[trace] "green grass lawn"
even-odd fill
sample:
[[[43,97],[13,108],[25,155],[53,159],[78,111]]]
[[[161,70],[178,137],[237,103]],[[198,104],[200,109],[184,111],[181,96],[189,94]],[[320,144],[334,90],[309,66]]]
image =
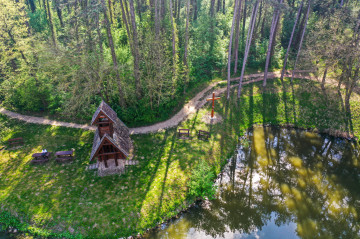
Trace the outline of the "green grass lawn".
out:
[[[210,112],[208,105],[191,116],[178,127],[191,129],[192,138],[188,140],[179,139],[176,134],[176,129],[170,129],[154,134],[132,136],[135,148],[135,160],[139,160],[140,164],[136,166],[131,166],[126,174],[103,177],[97,177],[94,172],[84,171],[89,159],[92,144],[93,132],[57,127],[27,124],[0,115],[0,137],[3,142],[10,138],[22,136],[25,140],[25,145],[16,149],[1,149],[0,154],[0,224],[16,226],[23,231],[29,231],[33,234],[53,237],[57,236],[91,238],[115,238],[140,233],[166,219],[175,215],[194,200],[188,197],[186,184],[193,169],[203,158],[212,165],[215,172],[219,173],[226,160],[233,154],[239,138],[250,125],[266,123],[277,124],[291,124],[299,127],[323,129],[331,128],[351,132],[356,136],[360,135],[359,105],[360,101],[359,95],[354,92],[351,101],[352,119],[347,121],[337,91],[328,87],[326,98],[318,84],[307,80],[294,80],[294,95],[287,80],[285,94],[280,80],[270,80],[266,92],[262,92],[261,83],[246,85],[240,103],[234,94],[230,102],[226,102],[224,95],[216,104],[216,112],[220,113],[224,119],[222,123],[214,125],[207,125],[201,121],[202,117]],[[76,158],[73,163],[61,165],[52,160],[45,165],[30,165],[31,155],[36,152],[40,152],[42,148],[52,151],[75,149]],[[199,141],[195,135],[199,129],[210,131],[213,137],[208,141]]]

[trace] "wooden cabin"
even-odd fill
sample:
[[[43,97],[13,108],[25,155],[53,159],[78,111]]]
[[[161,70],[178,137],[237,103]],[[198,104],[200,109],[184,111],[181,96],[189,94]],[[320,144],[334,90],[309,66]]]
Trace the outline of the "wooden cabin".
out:
[[[129,134],[129,130],[123,122],[118,118],[116,112],[108,105],[103,100],[93,116],[91,124],[97,126],[97,129],[95,133],[92,150],[90,158],[91,163],[95,158],[99,163],[99,169],[101,168],[106,169],[110,167],[116,168],[125,166],[124,160],[128,159],[132,148],[132,143]]]

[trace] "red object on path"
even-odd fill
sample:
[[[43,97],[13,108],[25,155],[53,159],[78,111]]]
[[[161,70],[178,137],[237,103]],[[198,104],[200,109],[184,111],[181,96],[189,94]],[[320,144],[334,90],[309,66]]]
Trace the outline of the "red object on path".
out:
[[[217,100],[221,98],[219,97],[215,97],[215,92],[213,92],[212,98],[208,98],[207,101],[212,101],[212,107],[211,118],[214,118],[214,106],[215,100]]]

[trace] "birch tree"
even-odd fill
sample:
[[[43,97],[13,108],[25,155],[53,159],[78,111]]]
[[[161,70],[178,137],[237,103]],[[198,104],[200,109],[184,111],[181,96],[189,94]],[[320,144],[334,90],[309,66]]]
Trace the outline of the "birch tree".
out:
[[[249,27],[247,37],[246,43],[244,56],[242,69],[241,74],[239,81],[238,89],[237,94],[237,98],[240,99],[242,86],[242,83],[245,71],[245,68],[249,52],[252,40],[253,33],[256,21],[257,12],[259,3],[259,0],[257,0],[255,3],[252,13]]]
[[[303,29],[299,46],[295,62],[292,74],[291,81],[292,83],[296,69],[297,64],[298,60],[301,50],[305,34],[308,20],[310,12],[311,6],[311,0],[309,0],[307,12],[305,20],[304,28]]]
[[[185,92],[187,87],[187,83],[189,79],[189,73],[188,56],[188,50],[189,34],[189,30],[190,6],[190,0],[187,0],[186,11],[186,19],[185,36],[184,54],[185,76],[184,83],[184,94]]]
[[[171,26],[172,36],[172,47],[173,65],[173,74],[175,77],[176,71],[177,58],[176,55],[176,44],[175,33],[175,29],[173,15],[173,11],[172,0],[169,0],[169,5],[170,9],[169,10],[171,22],[172,28]]]
[[[302,1],[299,7],[297,14],[297,16],[294,23],[290,39],[288,45],[285,57],[284,58],[283,68],[281,74],[281,81],[283,81],[283,79],[287,63],[288,57],[292,43],[294,35],[299,18],[303,7],[303,4],[304,0],[302,0]]]
[[[269,41],[268,47],[266,60],[264,74],[264,78],[263,87],[265,87],[267,78],[268,70],[271,54],[271,49],[272,47],[275,34],[277,25],[280,18],[280,14],[281,14],[279,7],[275,6],[272,22],[271,27]],[[284,0],[280,0],[279,4],[282,4]]]
[[[239,2],[240,0],[235,0],[235,5],[234,9],[232,25],[231,30],[229,44],[228,57],[228,61],[227,78],[227,100],[231,99],[230,98],[230,85],[231,67],[231,55],[232,43],[233,37],[234,27],[236,23],[237,17],[236,17],[238,13],[237,13]]]
[[[240,28],[241,10],[242,1],[240,0],[239,4],[237,9],[235,9],[234,14],[236,11],[236,18],[235,35],[234,52],[234,61],[235,59],[234,66],[234,74],[236,74],[237,73],[238,59],[239,44]]]

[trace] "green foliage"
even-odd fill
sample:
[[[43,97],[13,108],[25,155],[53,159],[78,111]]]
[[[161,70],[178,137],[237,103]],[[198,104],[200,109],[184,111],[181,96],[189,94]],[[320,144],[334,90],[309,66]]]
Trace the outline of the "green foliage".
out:
[[[17,84],[12,86],[8,88],[10,97],[6,98],[5,104],[11,105],[14,107],[22,109],[26,111],[30,111],[35,112],[39,111],[41,109],[45,109],[50,93],[45,85],[38,82],[35,78],[31,77],[23,82],[17,82]]]
[[[48,23],[46,18],[46,14],[44,10],[38,10],[33,13],[30,11],[28,11],[29,21],[29,23],[31,27],[35,32],[40,33],[47,29],[47,25]]]
[[[193,170],[188,182],[189,192],[189,196],[204,199],[206,198],[213,199],[215,195],[216,189],[213,182],[215,175],[212,169],[208,163],[204,160],[201,160]]]

